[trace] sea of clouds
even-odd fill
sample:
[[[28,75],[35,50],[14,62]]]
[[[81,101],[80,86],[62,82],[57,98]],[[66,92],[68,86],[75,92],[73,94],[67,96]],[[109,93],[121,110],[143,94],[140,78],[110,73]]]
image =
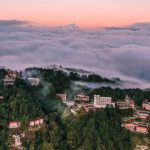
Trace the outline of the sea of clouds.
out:
[[[150,80],[150,23],[137,23],[127,28],[108,28],[91,30],[87,31],[85,30],[81,30],[74,24],[68,26],[60,27],[55,27],[37,26],[29,25],[28,21],[6,20],[0,20],[0,66],[5,66],[8,68],[20,70],[26,68],[24,67],[39,66],[53,64],[61,65],[67,67],[80,68],[97,73],[105,77],[119,77],[122,79],[135,82],[139,82],[143,84],[147,84]],[[150,88],[150,83],[146,86]]]

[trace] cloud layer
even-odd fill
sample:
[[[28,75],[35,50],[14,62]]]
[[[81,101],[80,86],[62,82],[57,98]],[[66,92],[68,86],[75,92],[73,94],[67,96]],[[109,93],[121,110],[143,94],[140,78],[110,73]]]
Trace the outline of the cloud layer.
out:
[[[30,22],[26,21],[12,20],[0,20],[0,26],[11,26],[22,25],[26,25]]]
[[[150,80],[150,71],[149,67],[150,61],[150,23],[138,23],[129,28],[122,28],[118,30],[109,28],[109,30],[95,30],[89,31],[81,30],[73,24],[68,26],[62,27],[37,27],[29,25],[27,26],[15,26],[25,24],[18,21],[13,23],[0,21],[0,66],[5,66],[9,68],[16,69],[23,69],[30,66],[39,66],[52,64],[56,64],[60,65],[67,67],[80,68],[84,69],[98,73],[103,76],[110,77],[117,77],[134,81],[141,80]],[[3,24],[11,24],[11,26],[6,26]],[[138,28],[138,30],[130,30],[133,28]]]

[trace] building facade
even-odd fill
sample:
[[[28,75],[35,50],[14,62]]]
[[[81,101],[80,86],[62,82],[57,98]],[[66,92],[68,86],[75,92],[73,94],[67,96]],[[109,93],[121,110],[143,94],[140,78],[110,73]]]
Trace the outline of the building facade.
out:
[[[111,106],[111,104],[114,108],[115,105],[116,104],[111,102],[112,98],[110,97],[102,97],[99,95],[94,95],[94,107],[99,108],[104,108],[108,105]]]
[[[142,102],[142,108],[148,110],[150,110],[150,102],[149,102],[146,100]]]
[[[130,99],[131,98],[127,95],[125,98],[125,100],[119,100],[116,102],[117,106],[122,107],[130,107],[134,108],[135,106],[134,100]]]
[[[43,118],[33,121],[31,121],[29,122],[30,126],[39,125],[43,124],[44,122]]]
[[[148,128],[143,126],[136,126],[136,132],[144,133],[148,133]]]
[[[131,123],[123,123],[121,126],[126,128],[127,129],[131,131],[135,131],[135,124]]]
[[[85,94],[81,93],[82,94],[78,94],[77,97],[75,94],[74,99],[74,101],[78,101],[87,102],[91,99],[90,98],[89,96],[85,96]]]
[[[14,128],[18,128],[20,125],[20,123],[18,122],[11,122],[9,123],[9,127],[10,129]]]
[[[38,85],[40,83],[40,79],[38,78],[28,78],[28,80],[31,84],[32,85]]]

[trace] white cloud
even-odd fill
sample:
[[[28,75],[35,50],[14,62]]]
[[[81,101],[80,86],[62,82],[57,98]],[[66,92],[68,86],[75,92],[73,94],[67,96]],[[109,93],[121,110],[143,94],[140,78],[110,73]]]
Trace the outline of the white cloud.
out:
[[[37,66],[53,64],[60,64],[63,66],[77,68],[81,68],[98,73],[103,76],[110,77],[119,77],[125,79],[133,80],[134,78],[142,80],[150,80],[150,71],[149,67],[150,61],[149,57],[150,55],[150,34],[149,25],[134,24],[133,27],[136,27],[140,29],[135,31],[129,29],[109,30],[100,30],[86,31],[78,29],[74,24],[69,26],[63,27],[57,27],[53,28],[47,27],[37,27],[29,25],[27,26],[0,26],[0,66],[5,66],[9,68],[16,69],[20,69],[31,66]]]

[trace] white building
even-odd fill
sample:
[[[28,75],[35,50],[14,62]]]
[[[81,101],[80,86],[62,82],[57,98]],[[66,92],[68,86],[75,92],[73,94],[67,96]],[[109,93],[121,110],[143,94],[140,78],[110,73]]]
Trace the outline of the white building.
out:
[[[19,122],[10,122],[9,125],[10,130],[12,128],[17,128],[21,125],[20,124]]]
[[[20,136],[18,135],[13,135],[13,136],[15,139],[15,146],[17,147],[21,145],[22,144],[20,140]]]
[[[4,83],[4,86],[9,85],[14,85],[15,81],[15,79],[11,79],[7,74],[5,77],[5,79],[3,79]]]
[[[33,85],[38,85],[40,83],[40,79],[38,78],[28,78],[28,79],[32,86]]]
[[[104,108],[108,105],[111,106],[111,104],[114,108],[115,107],[115,103],[113,102],[114,103],[111,102],[112,98],[110,97],[102,97],[99,95],[94,95],[94,107],[99,108]]]

